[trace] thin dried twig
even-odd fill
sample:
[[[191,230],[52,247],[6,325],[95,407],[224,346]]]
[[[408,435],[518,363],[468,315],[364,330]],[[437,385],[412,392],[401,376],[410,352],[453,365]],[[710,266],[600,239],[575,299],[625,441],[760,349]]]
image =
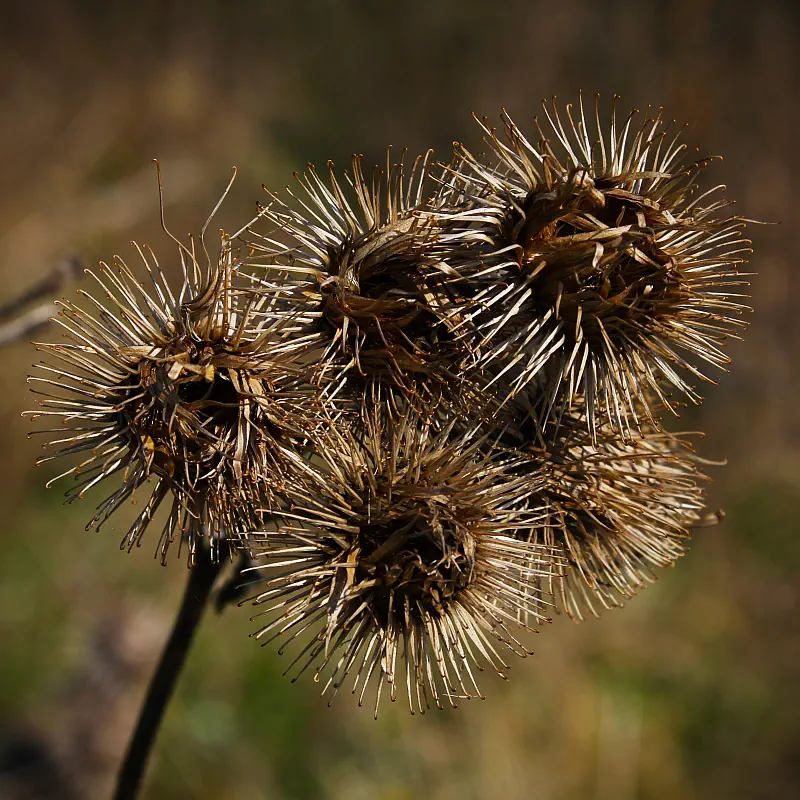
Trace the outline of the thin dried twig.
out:
[[[52,295],[58,292],[64,285],[77,279],[84,268],[84,261],[78,256],[72,256],[58,262],[55,267],[38,281],[16,297],[0,305],[0,347],[23,340],[37,330],[45,325],[55,312]]]

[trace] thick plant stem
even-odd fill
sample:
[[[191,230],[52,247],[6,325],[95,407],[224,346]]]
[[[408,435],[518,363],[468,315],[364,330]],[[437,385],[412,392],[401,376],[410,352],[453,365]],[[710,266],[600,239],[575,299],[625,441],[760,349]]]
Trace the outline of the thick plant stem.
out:
[[[156,738],[165,711],[171,697],[184,664],[197,628],[206,607],[216,579],[227,562],[221,553],[216,552],[214,561],[210,556],[208,549],[201,540],[196,557],[196,564],[190,570],[182,602],[172,630],[147,690],[137,724],[118,774],[114,800],[134,800],[138,795],[150,753]]]

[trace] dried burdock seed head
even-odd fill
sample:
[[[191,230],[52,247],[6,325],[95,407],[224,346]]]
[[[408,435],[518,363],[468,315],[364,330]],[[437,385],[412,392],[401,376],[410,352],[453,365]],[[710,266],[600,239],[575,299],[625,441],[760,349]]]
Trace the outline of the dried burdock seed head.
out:
[[[44,430],[56,452],[40,459],[40,463],[68,455],[81,458],[53,481],[73,474],[77,482],[67,493],[70,501],[83,496],[88,489],[116,474],[122,484],[103,501],[87,527],[99,528],[125,501],[144,496],[143,508],[121,542],[121,549],[138,545],[159,507],[171,497],[169,512],[157,547],[163,561],[174,539],[186,540],[192,562],[197,536],[208,536],[216,559],[215,543],[260,526],[257,509],[268,505],[271,489],[280,488],[287,471],[305,466],[294,445],[318,424],[312,412],[313,397],[300,378],[303,368],[282,352],[272,353],[269,343],[283,323],[280,317],[271,322],[269,292],[258,282],[239,276],[230,240],[224,236],[218,262],[202,268],[192,246],[178,243],[183,280],[174,292],[151,250],[135,245],[151,284],[146,288],[120,257],[91,274],[104,292],[104,304],[83,291],[91,311],[62,300],[57,322],[66,333],[66,342],[37,345],[48,357],[29,380],[41,388],[41,409],[29,415],[63,421],[63,427]]]
[[[428,207],[426,195],[428,154],[416,159],[407,177],[403,162],[392,163],[389,151],[385,170],[375,169],[370,179],[364,175],[361,156],[353,156],[352,171],[342,183],[329,161],[329,182],[323,181],[312,164],[303,176],[296,176],[301,190],[297,195],[286,189],[296,202],[290,206],[274,195],[260,216],[273,228],[260,236],[249,230],[247,241],[253,252],[250,263],[263,268],[269,280],[295,285],[295,320],[306,324],[302,338],[307,347],[315,381],[321,385],[333,385],[349,379],[359,392],[365,383],[375,379],[394,384],[428,408],[444,393],[457,398],[461,375],[459,367],[466,354],[446,322],[451,312],[447,295],[437,291],[437,258],[431,255],[437,241],[433,218],[420,213]]]
[[[659,114],[616,119],[616,98],[605,126],[599,109],[548,107],[535,144],[504,113],[502,134],[481,121],[489,155],[476,156],[457,143],[453,161],[431,176],[428,153],[406,170],[402,159],[365,177],[359,155],[341,178],[329,163],[325,179],[310,165],[286,201],[274,195],[239,232],[223,238],[219,259],[200,264],[192,240],[177,243],[183,279],[174,291],[149,248],[137,248],[149,280],[147,288],[119,257],[93,274],[105,295],[87,310],[64,300],[58,320],[68,341],[38,346],[48,355],[34,378],[44,398],[35,416],[64,421],[64,427],[46,429],[52,459],[72,456],[70,501],[115,475],[119,482],[88,525],[98,529],[125,501],[144,496],[143,508],[121,542],[124,549],[138,544],[161,506],[167,513],[157,550],[163,561],[174,540],[186,543],[193,564],[201,537],[209,537],[213,559],[237,544],[250,566],[259,640],[293,652],[287,673],[313,672],[331,702],[343,685],[362,701],[405,694],[411,713],[481,695],[476,674],[488,665],[504,677],[507,654],[528,655],[521,638],[560,607],[575,619],[621,604],[684,552],[691,528],[705,523],[698,459],[683,438],[662,432],[659,416],[685,400],[702,399],[690,380],[706,379],[700,368],[728,364],[722,346],[741,328],[745,220],[729,215],[721,187],[702,192],[695,183],[709,160],[694,160]]]
[[[539,585],[558,572],[558,559],[548,548],[526,541],[543,521],[541,513],[526,510],[526,476],[509,477],[504,461],[489,462],[479,454],[480,441],[452,438],[449,430],[434,434],[411,412],[383,431],[374,419],[361,437],[335,430],[320,454],[324,461],[317,478],[293,489],[286,510],[274,513],[275,529],[263,532],[262,590],[254,602],[265,607],[268,620],[256,635],[283,648],[295,644],[299,651],[287,670],[298,675],[316,663],[316,679],[324,682],[323,694],[332,698],[346,682],[362,703],[371,682],[375,693],[375,714],[384,691],[395,701],[400,683],[412,712],[478,695],[475,673],[487,663],[502,675],[507,667],[501,652],[529,653],[516,634],[530,621],[543,622],[548,604]]]
[[[588,431],[584,409],[580,409],[560,415],[559,423],[539,431],[538,440],[525,449],[532,457],[520,470],[530,477],[531,508],[545,517],[546,523],[535,533],[532,540],[560,550],[569,565],[563,578],[558,579],[556,593],[564,610],[575,619],[582,619],[585,611],[595,615],[602,609],[616,607],[654,579],[656,570],[672,565],[687,548],[690,529],[701,524],[703,518],[703,493],[699,484],[706,479],[697,469],[697,459],[685,439],[649,428],[627,443],[606,424],[598,426],[594,440]]]
[[[581,101],[576,108],[566,105],[566,120],[545,103],[546,125],[536,124],[541,142],[533,144],[504,112],[502,135],[481,121],[490,156],[478,157],[459,144],[447,174],[442,199],[460,210],[446,216],[462,249],[459,257],[473,274],[491,277],[474,297],[475,310],[467,317],[479,329],[480,364],[503,376],[513,394],[531,382],[543,383],[545,408],[553,406],[565,384],[570,394],[582,394],[589,403],[602,402],[611,423],[626,434],[644,422],[655,422],[646,398],[653,395],[669,408],[671,388],[699,403],[701,397],[686,377],[704,378],[697,361],[723,368],[729,360],[720,347],[739,329],[743,280],[737,269],[749,251],[742,233],[744,221],[722,212],[730,203],[719,195],[722,186],[700,193],[695,182],[699,172],[713,159],[694,160],[659,113],[636,124],[636,111],[618,123],[615,98],[609,126],[601,124],[598,100],[589,120]],[[588,413],[586,422],[593,428],[597,415]],[[463,272],[462,264],[450,263],[456,272]]]

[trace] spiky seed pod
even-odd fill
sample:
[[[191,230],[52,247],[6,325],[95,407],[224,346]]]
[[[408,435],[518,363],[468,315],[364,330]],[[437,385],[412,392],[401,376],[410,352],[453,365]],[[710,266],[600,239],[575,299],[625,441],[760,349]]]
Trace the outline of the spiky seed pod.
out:
[[[44,391],[39,416],[63,419],[64,429],[48,429],[55,457],[80,456],[82,461],[57,477],[76,476],[69,501],[116,474],[121,481],[88,525],[98,528],[127,500],[144,494],[145,506],[122,540],[122,548],[137,546],[161,505],[171,504],[157,549],[163,560],[175,539],[187,542],[192,563],[199,537],[209,537],[216,558],[219,540],[237,541],[261,562],[254,568],[259,639],[298,649],[287,671],[297,676],[312,667],[331,701],[345,683],[362,701],[372,686],[376,714],[383,694],[405,693],[412,713],[481,694],[474,674],[488,664],[503,676],[506,652],[527,655],[518,633],[546,620],[547,608],[560,606],[575,619],[622,603],[683,552],[691,527],[703,522],[701,476],[689,444],[660,429],[659,412],[672,407],[674,391],[700,401],[688,375],[704,378],[696,361],[724,367],[723,343],[740,328],[744,220],[723,213],[727,201],[694,185],[707,160],[692,161],[659,114],[636,127],[633,113],[619,127],[615,101],[608,133],[604,133],[597,102],[589,124],[582,103],[562,121],[554,103],[535,147],[503,113],[504,137],[482,122],[489,159],[457,145],[431,196],[428,155],[417,159],[407,177],[402,161],[366,179],[359,156],[342,182],[330,163],[327,183],[310,165],[288,204],[275,195],[254,221],[271,229],[256,234],[251,223],[223,243],[219,262],[201,269],[192,247],[178,243],[184,280],[174,293],[150,250],[139,250],[153,288],[145,288],[120,258],[95,276],[107,298],[88,311],[63,301],[59,319],[69,342],[39,345],[49,357],[33,378]]]
[[[375,714],[384,690],[394,702],[405,670],[405,691],[411,712],[481,694],[474,673],[488,663],[502,675],[507,667],[501,654],[504,649],[524,657],[528,651],[516,636],[527,620],[544,621],[547,602],[539,585],[557,573],[558,558],[546,547],[528,542],[524,533],[543,523],[541,515],[525,510],[525,477],[510,478],[502,460],[491,462],[479,456],[480,441],[453,440],[447,430],[434,435],[415,413],[407,413],[389,429],[381,430],[377,411],[362,438],[335,429],[319,456],[325,461],[316,480],[292,487],[287,508],[274,513],[275,530],[264,531],[263,590],[254,600],[270,618],[255,636],[280,643],[280,652],[293,643],[300,649],[287,670],[298,675],[316,662],[316,677],[332,700],[349,675],[361,705],[371,681],[375,677]]]
[[[691,528],[698,526],[703,518],[703,492],[700,485],[705,478],[697,469],[697,459],[686,440],[651,428],[627,443],[605,423],[598,426],[593,439],[585,420],[586,408],[579,406],[570,412],[559,414],[559,423],[538,431],[525,449],[531,459],[519,469],[530,477],[530,508],[545,517],[546,523],[536,531],[531,540],[559,550],[569,564],[563,578],[557,579],[555,592],[563,609],[574,619],[583,619],[585,610],[596,616],[600,609],[616,607],[654,579],[656,570],[672,565],[687,549]]]
[[[144,494],[144,506],[120,544],[123,549],[138,545],[158,509],[171,496],[170,510],[157,547],[163,561],[174,539],[187,540],[191,563],[199,535],[211,538],[213,558],[215,541],[235,537],[262,524],[257,509],[268,504],[272,488],[280,488],[287,470],[305,468],[294,442],[309,435],[318,424],[312,412],[313,397],[300,378],[303,368],[283,352],[273,353],[268,344],[283,320],[270,323],[270,298],[264,286],[250,280],[237,281],[237,269],[230,241],[224,236],[219,262],[203,269],[190,248],[179,246],[183,282],[174,293],[152,251],[136,247],[152,284],[148,289],[119,257],[92,275],[107,298],[104,304],[85,292],[91,311],[62,300],[57,323],[65,330],[67,342],[37,345],[48,357],[29,380],[41,387],[41,409],[29,415],[62,420],[64,427],[44,430],[56,452],[40,459],[40,463],[70,455],[84,458],[48,483],[73,474],[77,482],[66,492],[70,502],[83,496],[88,489],[117,474],[122,482],[101,504],[88,526],[98,529],[126,501]]]
[[[364,175],[361,156],[353,156],[351,175],[346,173],[343,185],[330,162],[328,183],[322,180],[312,164],[302,176],[296,175],[301,190],[297,196],[287,188],[297,205],[286,204],[275,194],[260,216],[274,228],[261,236],[248,229],[248,242],[254,254],[250,262],[264,268],[271,279],[296,282],[296,319],[307,322],[305,337],[317,384],[331,387],[349,381],[358,395],[367,383],[377,380],[398,388],[421,408],[434,408],[444,395],[459,403],[463,377],[460,365],[467,355],[444,321],[452,315],[447,296],[438,291],[440,261],[430,256],[437,239],[432,217],[420,214],[426,208],[427,165],[430,153],[416,159],[407,177],[403,162],[392,164],[389,150],[385,171],[374,171],[370,180]]]
[[[592,120],[587,121],[583,103],[566,107],[567,122],[545,104],[546,129],[536,123],[541,142],[534,146],[504,112],[504,137],[480,121],[490,153],[485,159],[456,144],[456,159],[449,168],[440,202],[458,210],[442,214],[461,250],[448,262],[455,272],[484,278],[484,287],[474,297],[474,311],[461,318],[477,327],[480,365],[505,378],[512,394],[532,382],[542,393],[545,409],[557,402],[564,383],[570,394],[583,394],[590,407],[586,422],[593,427],[597,416],[591,409],[596,399],[606,410],[611,423],[626,435],[643,422],[656,423],[646,398],[653,395],[670,408],[670,386],[697,402],[702,399],[685,375],[704,378],[696,360],[721,368],[730,360],[720,349],[740,326],[742,276],[737,273],[750,244],[742,236],[743,220],[720,213],[730,203],[718,195],[719,187],[699,194],[694,180],[711,159],[692,160],[659,113],[636,126],[633,111],[620,126],[616,120],[616,96],[607,133],[601,125],[598,100]]]

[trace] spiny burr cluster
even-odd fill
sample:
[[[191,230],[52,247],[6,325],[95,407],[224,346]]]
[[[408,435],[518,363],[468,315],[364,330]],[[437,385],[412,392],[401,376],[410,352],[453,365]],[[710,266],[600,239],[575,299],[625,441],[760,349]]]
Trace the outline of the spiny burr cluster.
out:
[[[82,460],[58,477],[77,476],[70,500],[115,474],[120,482],[89,524],[97,527],[126,500],[144,493],[144,506],[123,540],[123,548],[138,545],[161,503],[172,498],[157,549],[163,559],[172,541],[187,542],[191,562],[201,538],[209,538],[212,556],[240,547],[257,559],[247,579],[255,586],[259,638],[295,652],[287,672],[313,671],[330,699],[345,685],[363,701],[371,685],[376,715],[381,697],[405,695],[412,713],[481,694],[475,675],[487,665],[504,675],[504,654],[528,654],[523,635],[560,607],[575,619],[622,603],[684,552],[691,528],[703,521],[702,477],[689,442],[662,429],[661,415],[701,396],[691,380],[705,377],[701,365],[725,366],[722,345],[740,329],[744,220],[727,214],[720,188],[701,192],[695,181],[709,159],[693,160],[660,115],[617,119],[616,100],[605,128],[597,100],[588,122],[585,106],[547,107],[534,145],[504,113],[502,133],[482,121],[486,155],[456,143],[451,161],[438,164],[428,152],[406,169],[403,157],[365,175],[360,155],[342,176],[330,163],[324,179],[311,165],[284,198],[270,191],[254,219],[223,241],[218,261],[202,269],[193,243],[178,243],[181,283],[174,292],[149,249],[138,250],[151,284],[147,290],[119,258],[96,275],[107,301],[92,300],[92,313],[64,301],[59,319],[69,343],[39,345],[51,357],[35,378],[45,395],[39,415],[63,419],[67,432],[49,441],[59,455],[81,454]]]

